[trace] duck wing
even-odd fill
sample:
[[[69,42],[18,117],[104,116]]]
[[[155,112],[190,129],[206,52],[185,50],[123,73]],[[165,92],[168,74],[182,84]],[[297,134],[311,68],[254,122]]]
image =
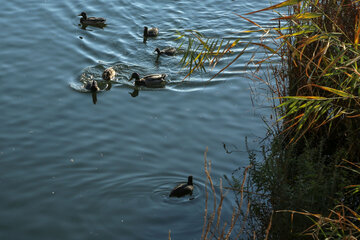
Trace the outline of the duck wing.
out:
[[[95,17],[90,17],[86,19],[87,21],[92,22],[105,23],[106,19],[105,18]]]
[[[149,37],[157,36],[158,34],[158,28],[153,28],[149,29],[147,34],[148,34]]]
[[[163,50],[162,49],[163,53],[165,53],[167,55],[171,55],[169,56],[175,55],[176,51],[176,48],[167,48]]]
[[[193,190],[193,186],[191,185],[187,185],[187,183],[183,183],[181,184],[180,184],[173,189],[170,194],[169,197],[181,197],[187,195],[192,195]]]
[[[161,88],[165,86],[165,80],[163,79],[150,79],[152,80],[148,80],[144,81],[146,87],[155,88]]]
[[[167,75],[165,74],[153,74],[145,76],[142,78],[146,81],[160,80],[164,80]]]

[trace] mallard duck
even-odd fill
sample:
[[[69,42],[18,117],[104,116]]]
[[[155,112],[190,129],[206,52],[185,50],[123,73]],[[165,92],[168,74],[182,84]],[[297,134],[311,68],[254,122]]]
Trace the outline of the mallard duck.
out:
[[[85,84],[85,89],[90,90],[88,91],[96,92],[100,90],[100,88],[98,86],[96,81],[94,80],[91,81],[93,82],[87,82],[86,86]]]
[[[164,86],[166,81],[165,80],[166,74],[153,74],[145,76],[142,78],[141,79],[138,73],[134,73],[130,76],[132,77],[128,80],[130,81],[133,79],[135,79],[135,86],[157,87],[162,87]]]
[[[163,54],[167,55],[172,56],[176,54],[176,48],[166,48],[161,50],[158,48],[157,48],[153,51],[158,53],[158,57],[159,56]]]
[[[144,35],[145,39],[147,37],[156,37],[158,34],[159,33],[158,28],[153,28],[147,29],[149,28],[145,26],[144,29]]]
[[[102,78],[107,81],[110,81],[114,79],[115,77],[116,72],[115,71],[112,67],[108,67],[110,68],[105,69],[102,75]]]
[[[105,24],[106,20],[105,18],[91,17],[87,17],[87,14],[84,12],[83,12],[77,16],[82,16],[81,20],[80,18],[80,22],[81,24],[92,25],[100,25]]]
[[[193,180],[192,176],[189,176],[188,178],[188,182],[186,183],[182,183],[175,187],[171,192],[169,196],[170,197],[182,197],[186,195],[192,195],[193,189],[194,188],[193,184]]]

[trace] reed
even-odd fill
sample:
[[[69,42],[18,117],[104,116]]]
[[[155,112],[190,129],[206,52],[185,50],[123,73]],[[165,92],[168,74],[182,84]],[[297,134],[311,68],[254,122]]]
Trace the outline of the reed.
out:
[[[296,214],[308,217],[314,223],[301,234],[310,236],[314,239],[336,239],[353,239],[355,240],[360,238],[360,215],[358,211],[360,210],[360,205],[358,205],[358,208],[354,210],[350,208],[343,203],[340,203],[333,208],[327,216],[321,214],[317,214],[301,211],[277,211],[280,212],[287,212],[292,214],[292,215]],[[346,160],[344,160],[342,164],[338,166],[353,172],[359,176],[360,176],[360,164],[355,164]],[[358,196],[360,188],[360,184],[347,186],[348,189],[353,189],[348,193],[351,196]]]
[[[214,69],[220,61],[222,59],[227,56],[231,56],[233,52],[232,50],[237,47],[241,43],[240,39],[228,40],[216,38],[209,38],[205,36],[199,32],[195,30],[187,30],[182,33],[178,32],[177,35],[179,36],[175,39],[181,41],[179,48],[184,46],[186,50],[180,62],[183,69],[187,69],[187,73],[184,79],[189,78],[194,72],[198,71],[203,72],[207,72],[207,69]],[[233,59],[224,67],[215,74],[210,80],[216,77],[225,70],[245,53],[246,50],[250,43],[245,43],[245,45]]]
[[[342,160],[355,165],[359,160],[360,146],[358,139],[360,135],[360,85],[359,62],[360,6],[359,1],[345,0],[289,1],[258,11],[272,10],[285,6],[290,6],[288,15],[279,14],[279,18],[273,19],[279,21],[279,27],[270,30],[278,34],[273,44],[277,47],[269,51],[270,56],[276,55],[281,59],[280,64],[272,67],[272,80],[265,80],[258,76],[257,78],[266,83],[273,95],[275,116],[280,116],[272,127],[272,141],[269,153],[264,153],[264,163],[259,165],[259,169],[254,171],[253,179],[258,185],[265,184],[265,188],[260,187],[258,190],[270,192],[269,198],[276,215],[280,214],[280,218],[287,218],[283,213],[291,213],[291,225],[288,230],[291,237],[304,238],[293,231],[306,226],[307,230],[302,233],[315,239],[342,237],[350,239],[359,235],[356,226],[359,222],[357,218],[358,214],[359,198],[358,186],[350,183],[357,183],[360,175],[348,172],[338,167]],[[300,216],[306,216],[308,221],[301,220],[293,221],[295,212]],[[352,194],[347,194],[346,184],[356,187]],[[273,227],[273,238],[283,230],[276,231],[279,221]],[[281,209],[295,209],[291,211],[281,211]],[[265,49],[271,47],[258,44]],[[268,171],[261,174],[261,170]],[[312,221],[314,224],[308,228]]]
[[[214,39],[208,39],[202,35],[191,31],[178,37],[183,40],[182,44],[190,43],[182,61],[183,66],[189,69],[187,77],[197,70],[204,71],[208,68],[213,68],[227,55],[233,59],[213,77],[224,71],[233,63],[238,60],[250,45],[256,45],[267,52],[263,59],[252,63],[261,67],[264,63],[269,71],[266,77],[251,72],[251,77],[266,84],[271,94],[275,120],[267,122],[269,129],[269,145],[263,148],[263,162],[252,161],[253,166],[250,170],[250,178],[255,187],[253,191],[258,197],[254,199],[249,196],[251,189],[246,190],[248,198],[252,201],[251,212],[257,212],[263,221],[262,237],[275,238],[280,236],[271,231],[276,229],[279,222],[288,222],[280,213],[298,213],[308,218],[306,225],[310,222],[315,223],[303,233],[311,233],[311,237],[318,239],[337,236],[348,237],[358,237],[360,190],[358,183],[360,179],[356,166],[359,162],[360,148],[360,51],[359,47],[360,31],[360,2],[356,0],[289,0],[239,17],[255,25],[268,36],[271,32],[273,36],[271,44],[266,41],[244,43],[237,39],[226,42]],[[278,26],[265,29],[248,17],[261,11],[275,11],[279,16],[271,20],[278,21]],[[340,166],[343,161],[352,166],[351,171],[347,172]],[[231,55],[232,50],[240,45],[244,46],[238,55]],[[288,8],[287,15],[277,10],[284,7]],[[281,60],[274,64],[271,60],[275,57]],[[300,237],[294,233],[291,228],[292,237]],[[291,214],[290,222],[297,218]],[[282,211],[278,209],[294,209],[290,211]],[[271,222],[271,230],[265,222]],[[347,194],[350,188],[352,194]]]

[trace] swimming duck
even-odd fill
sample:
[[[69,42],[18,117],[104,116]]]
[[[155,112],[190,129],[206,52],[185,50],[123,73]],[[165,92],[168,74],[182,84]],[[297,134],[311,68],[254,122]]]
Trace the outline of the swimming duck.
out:
[[[153,74],[145,76],[142,78],[141,79],[138,73],[134,73],[130,76],[132,77],[128,80],[130,81],[133,79],[135,79],[135,86],[157,87],[162,87],[164,86],[166,81],[165,80],[166,74]]]
[[[106,20],[105,18],[91,17],[87,17],[87,14],[84,12],[83,12],[77,16],[82,16],[81,20],[80,18],[80,22],[81,24],[92,25],[98,25],[105,24]]]
[[[105,69],[102,75],[102,78],[107,81],[110,81],[114,79],[115,77],[116,72],[115,71],[112,67],[108,67],[110,68]]]
[[[100,88],[98,86],[96,81],[94,80],[91,81],[93,82],[87,82],[86,86],[85,84],[85,89],[89,90],[93,92],[96,92],[100,90]]]
[[[145,26],[144,29],[144,35],[145,39],[147,37],[156,37],[158,34],[159,33],[158,28],[153,28],[147,29],[149,28]]]
[[[170,197],[182,197],[186,195],[192,195],[193,189],[194,188],[193,184],[193,180],[192,176],[189,176],[188,178],[188,182],[186,183],[182,183],[175,187],[171,192],[169,196]]]
[[[164,54],[167,55],[172,56],[176,54],[176,48],[166,48],[161,50],[158,48],[156,48],[154,52],[157,52],[159,57],[160,55]]]

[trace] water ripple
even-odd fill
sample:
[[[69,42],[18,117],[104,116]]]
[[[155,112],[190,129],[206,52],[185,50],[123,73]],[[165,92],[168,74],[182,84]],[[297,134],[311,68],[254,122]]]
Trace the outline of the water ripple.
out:
[[[190,0],[170,1],[161,0],[149,1],[102,0],[98,1],[13,0],[2,2],[0,13],[5,22],[0,33],[2,39],[0,82],[1,93],[0,118],[0,188],[2,192],[0,208],[4,220],[0,225],[0,239],[120,239],[166,239],[169,228],[174,239],[187,239],[200,235],[204,217],[204,150],[209,147],[208,159],[212,161],[212,177],[217,186],[219,178],[237,168],[248,164],[247,152],[224,154],[223,142],[231,143],[243,149],[245,135],[249,138],[249,148],[257,147],[254,139],[266,132],[259,114],[254,112],[250,98],[248,72],[257,68],[256,64],[247,65],[249,58],[259,59],[253,53],[263,53],[253,46],[238,61],[212,81],[207,80],[230,62],[248,42],[256,39],[263,33],[257,32],[246,34],[242,31],[258,29],[233,13],[242,14],[267,6],[267,1],[209,0],[195,2]],[[212,38],[224,37],[231,41],[241,37],[241,43],[210,72],[196,73],[184,80],[187,73],[179,64],[182,54],[171,57],[157,57],[153,50],[157,47],[178,47],[182,41],[175,41],[177,32],[193,28]],[[142,76],[154,73],[166,73],[168,82],[163,89],[138,88],[139,92],[128,80],[134,71]],[[193,196],[177,199],[168,198],[169,191],[178,183],[186,180],[187,175],[194,175],[195,190]],[[84,28],[80,25],[78,13],[86,11],[88,15],[107,18],[107,25],[103,28],[89,26]],[[91,79],[96,80],[103,91],[97,94],[97,105],[93,104],[92,94],[84,90],[83,83]],[[143,43],[143,26],[159,26],[160,35]],[[109,66],[117,71],[116,79],[110,83],[103,81],[100,74]],[[270,26],[268,13],[263,12],[250,16],[262,26]],[[230,197],[224,201],[222,217],[231,217],[232,205]],[[265,115],[268,111],[263,105],[258,106]]]

